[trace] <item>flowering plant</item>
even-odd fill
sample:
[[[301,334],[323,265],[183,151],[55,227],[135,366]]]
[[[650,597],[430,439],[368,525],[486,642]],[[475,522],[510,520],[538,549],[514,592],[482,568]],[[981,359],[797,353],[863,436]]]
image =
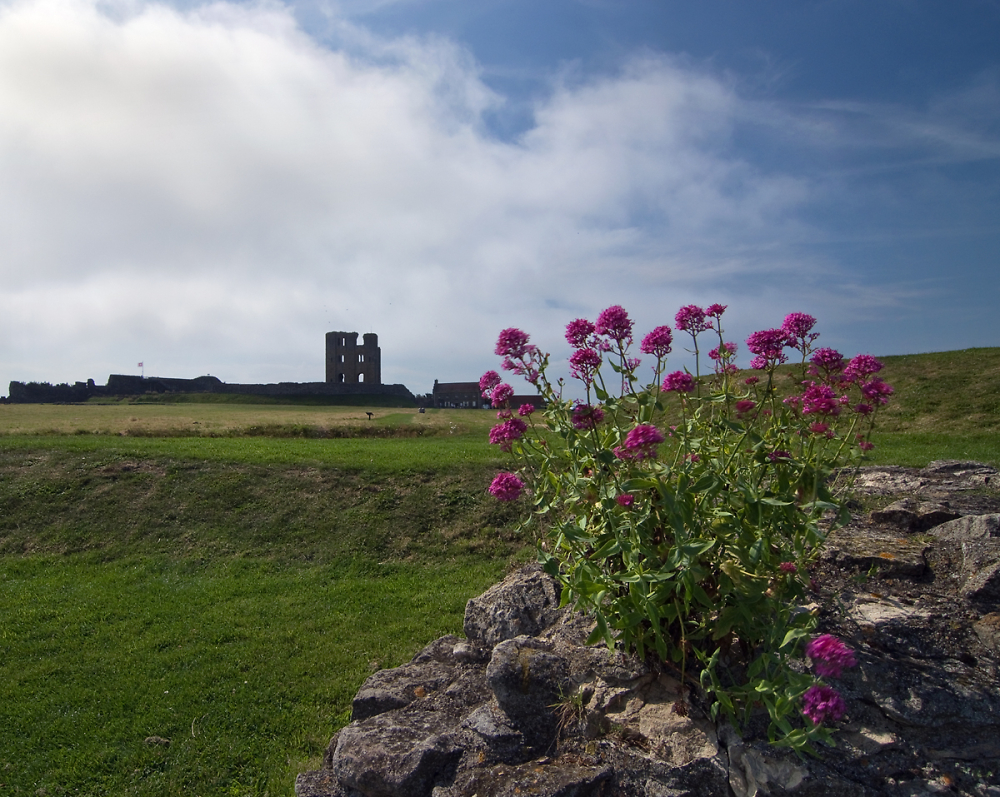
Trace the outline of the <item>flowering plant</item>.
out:
[[[571,375],[582,384],[583,400],[563,399],[564,382],[548,380],[549,360],[521,330],[504,329],[496,348],[504,369],[524,376],[545,398],[545,409],[516,417],[502,398],[511,394],[495,371],[487,372],[479,386],[501,411],[490,440],[512,455],[516,467],[498,475],[489,489],[500,501],[529,497],[534,509],[522,527],[536,530],[540,562],[562,585],[563,603],[591,613],[596,623],[592,638],[645,656],[653,654],[679,671],[683,685],[697,669],[700,684],[713,699],[712,713],[747,720],[755,707],[764,706],[770,718],[770,741],[799,750],[831,737],[823,721],[839,719],[846,710],[842,698],[819,677],[836,677],[855,660],[842,642],[826,635],[813,639],[806,650],[816,674],[803,667],[801,650],[816,629],[816,616],[802,606],[809,587],[809,572],[830,529],[847,518],[844,494],[833,491],[832,472],[862,460],[879,409],[893,390],[876,376],[881,364],[866,354],[846,362],[833,348],[813,349],[815,319],[803,313],[791,313],[780,328],[757,331],[745,341],[758,374],[741,380],[734,360],[739,347],[723,338],[723,304],[703,308],[688,304],[677,313],[675,328],[691,337],[697,369],[666,372],[674,336],[669,326],[658,326],[641,340],[640,351],[652,357],[652,382],[642,386],[638,359],[631,356],[633,322],[619,305],[604,310],[595,323],[577,318],[566,327]],[[775,368],[789,359],[786,350],[796,352],[799,389],[784,400],[777,389]],[[716,337],[713,374],[702,377],[698,363],[699,335]]]

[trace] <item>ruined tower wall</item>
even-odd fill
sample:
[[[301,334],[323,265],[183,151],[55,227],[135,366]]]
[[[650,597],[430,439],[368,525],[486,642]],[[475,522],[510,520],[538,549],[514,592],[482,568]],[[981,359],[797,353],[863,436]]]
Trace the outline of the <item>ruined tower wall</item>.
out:
[[[336,384],[361,384],[373,386],[381,384],[381,354],[377,335],[372,333],[364,334],[362,344],[358,346],[358,332],[333,331],[326,334],[326,382]]]

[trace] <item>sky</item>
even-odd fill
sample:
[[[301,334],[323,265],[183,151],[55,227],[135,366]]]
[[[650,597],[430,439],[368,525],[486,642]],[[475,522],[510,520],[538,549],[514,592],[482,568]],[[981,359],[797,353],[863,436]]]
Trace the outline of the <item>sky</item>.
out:
[[[821,344],[853,354],[891,355],[1000,345],[1000,0],[698,0],[299,0],[263,2],[0,0],[0,394],[10,381],[71,382],[135,373],[188,378],[210,373],[226,382],[324,381],[326,331],[378,333],[384,381],[428,393],[435,381],[471,381],[500,362],[493,352],[499,330],[519,326],[564,370],[570,350],[562,335],[566,323],[618,303],[635,319],[637,339],[687,305],[726,304],[726,337],[740,344],[740,365],[750,360],[742,341],[755,329],[776,327],[790,311],[815,315]],[[692,364],[678,338],[670,368]]]

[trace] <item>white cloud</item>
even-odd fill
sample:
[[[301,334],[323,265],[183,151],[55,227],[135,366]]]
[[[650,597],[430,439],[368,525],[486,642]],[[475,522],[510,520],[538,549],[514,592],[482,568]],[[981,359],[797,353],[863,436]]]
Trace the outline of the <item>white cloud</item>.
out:
[[[434,380],[474,378],[491,360],[495,331],[515,323],[532,330],[544,345],[557,347],[565,320],[620,301],[646,326],[669,321],[679,304],[756,297],[758,311],[795,292],[748,287],[754,275],[785,275],[832,264],[798,257],[790,247],[804,232],[795,215],[813,190],[805,180],[763,171],[735,153],[734,127],[752,111],[724,81],[664,57],[637,57],[616,74],[557,84],[535,110],[535,125],[517,141],[500,141],[488,133],[482,115],[502,101],[482,83],[472,56],[453,43],[434,39],[380,39],[361,28],[341,24],[350,50],[328,50],[302,32],[284,6],[213,4],[185,12],[153,3],[100,4],[83,0],[25,0],[0,5],[0,356],[5,365],[0,381],[103,378],[145,360],[148,372],[181,377],[210,372],[228,381],[321,380],[323,335],[332,328],[380,333],[385,381],[403,381],[420,393]]]

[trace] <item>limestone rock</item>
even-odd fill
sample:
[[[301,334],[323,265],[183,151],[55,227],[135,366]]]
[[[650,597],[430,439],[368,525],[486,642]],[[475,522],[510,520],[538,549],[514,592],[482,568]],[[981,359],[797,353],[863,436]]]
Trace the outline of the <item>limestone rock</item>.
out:
[[[558,584],[537,565],[529,565],[515,573],[480,596],[469,601],[465,612],[464,629],[466,637],[471,641],[491,648],[504,641],[522,635],[536,635],[554,623],[559,617],[560,590]]]
[[[923,501],[913,498],[905,498],[891,504],[883,509],[873,511],[870,516],[873,523],[897,527],[908,532],[922,532],[944,523],[960,517],[959,513],[940,503]]]

